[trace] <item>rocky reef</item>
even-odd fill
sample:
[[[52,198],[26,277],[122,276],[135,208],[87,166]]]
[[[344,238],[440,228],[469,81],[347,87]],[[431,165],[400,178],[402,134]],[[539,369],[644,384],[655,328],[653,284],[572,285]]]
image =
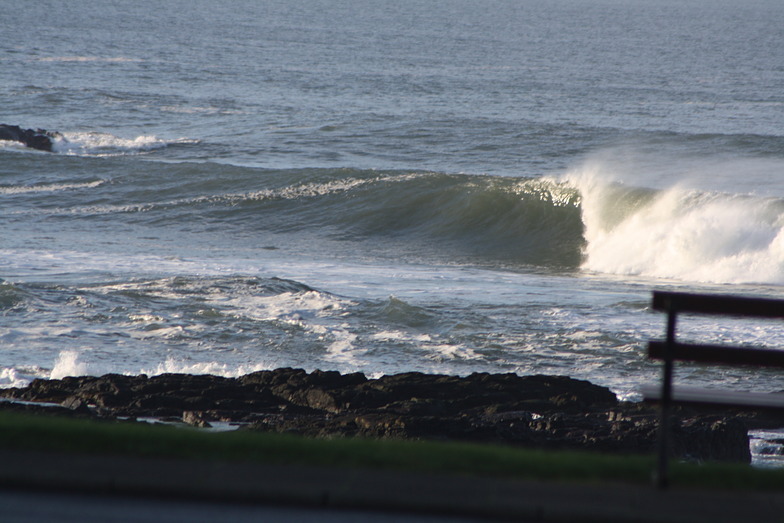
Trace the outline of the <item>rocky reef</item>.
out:
[[[240,424],[242,430],[281,432],[317,437],[360,437],[482,442],[545,449],[563,449],[640,454],[656,452],[658,419],[656,409],[639,403],[620,402],[609,389],[585,381],[559,376],[474,373],[465,377],[410,372],[370,379],[359,373],[350,374],[283,368],[231,378],[203,375],[173,374],[128,376],[112,374],[96,377],[69,377],[59,380],[35,380],[26,387],[0,390],[0,396],[14,401],[0,402],[0,409],[31,410],[93,418],[116,419],[155,418],[205,427],[220,421]],[[750,457],[746,423],[737,417],[681,411],[673,427],[672,454],[684,459],[750,462]]]
[[[60,133],[53,132],[42,129],[25,129],[18,126],[5,124],[0,124],[0,140],[18,142],[23,144],[28,147],[39,150],[51,152],[53,147],[53,139],[63,137]]]

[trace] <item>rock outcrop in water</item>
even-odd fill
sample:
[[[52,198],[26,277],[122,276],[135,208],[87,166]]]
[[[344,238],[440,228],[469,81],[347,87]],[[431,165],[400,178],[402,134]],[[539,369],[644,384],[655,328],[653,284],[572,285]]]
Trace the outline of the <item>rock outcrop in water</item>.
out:
[[[298,434],[317,437],[347,436],[484,442],[547,449],[566,449],[632,453],[654,453],[656,446],[657,412],[641,404],[619,402],[610,390],[584,381],[558,376],[519,376],[512,374],[474,374],[464,377],[407,373],[368,379],[361,374],[283,369],[257,372],[233,379],[206,375],[166,374],[152,377],[108,374],[100,377],[70,377],[59,380],[35,380],[26,388],[0,390],[0,396],[20,400],[60,404],[47,411],[99,418],[154,417],[205,427],[216,421],[242,423],[243,429]],[[701,460],[751,461],[745,424],[735,418],[687,415],[673,428],[673,451],[678,457]],[[31,409],[35,406],[3,401],[1,409]]]
[[[53,139],[60,136],[59,133],[47,131],[43,129],[25,129],[14,125],[0,124],[0,140],[19,142],[30,148],[51,152],[53,145]]]

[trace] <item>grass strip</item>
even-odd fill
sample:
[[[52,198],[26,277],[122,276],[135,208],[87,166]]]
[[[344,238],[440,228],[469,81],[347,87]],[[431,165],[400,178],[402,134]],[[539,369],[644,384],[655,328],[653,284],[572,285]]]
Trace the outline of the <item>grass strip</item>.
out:
[[[581,482],[617,482],[650,485],[654,456],[607,455],[598,453],[530,450],[497,445],[419,441],[379,440],[350,438],[316,439],[290,435],[244,431],[215,433],[197,429],[127,422],[97,422],[56,417],[0,413],[0,448],[79,453],[249,462],[336,467],[350,467],[537,480]],[[784,490],[784,471],[757,469],[747,465],[673,463],[671,472],[672,486],[752,490]]]

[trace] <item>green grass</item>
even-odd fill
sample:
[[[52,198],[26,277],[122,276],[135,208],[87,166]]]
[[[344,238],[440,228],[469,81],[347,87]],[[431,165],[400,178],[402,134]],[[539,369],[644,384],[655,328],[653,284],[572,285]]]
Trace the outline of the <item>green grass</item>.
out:
[[[0,413],[0,448],[55,451],[77,453],[122,455],[323,466],[354,467],[553,481],[650,483],[654,462],[654,456],[605,455],[594,453],[540,451],[493,445],[337,438],[319,439],[247,431],[216,433],[187,428],[126,423],[85,421],[53,417]],[[671,477],[673,486],[765,490],[784,490],[784,471],[756,469],[746,465],[712,464],[701,465],[673,463]]]

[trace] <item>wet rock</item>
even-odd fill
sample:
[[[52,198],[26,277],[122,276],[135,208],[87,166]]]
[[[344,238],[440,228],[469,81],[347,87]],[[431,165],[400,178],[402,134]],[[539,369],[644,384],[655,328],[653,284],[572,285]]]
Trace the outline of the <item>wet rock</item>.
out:
[[[698,417],[684,420],[673,429],[673,455],[696,461],[703,461],[714,460],[719,461],[750,462],[751,458],[747,426],[740,420],[733,418]]]
[[[89,405],[84,401],[80,398],[75,396],[70,396],[60,404],[64,407],[74,412],[85,413],[90,413]]]
[[[86,405],[78,408],[70,408],[66,406],[50,403],[40,403],[23,401],[7,400],[0,400],[0,412],[10,412],[24,414],[67,417],[74,418],[95,418],[96,416]]]
[[[58,133],[47,131],[43,129],[25,129],[15,125],[0,124],[0,140],[18,142],[35,149],[51,152],[54,138],[63,136]]]
[[[411,372],[370,379],[359,373],[343,375],[337,372],[284,368],[253,373],[235,379],[207,375],[167,374],[152,377],[115,375],[34,381],[26,388],[0,390],[0,396],[35,401],[63,403],[80,410],[94,405],[94,415],[110,418],[167,417],[205,428],[212,420],[247,423],[246,429],[299,434],[317,437],[361,437],[486,442],[546,449],[594,450],[602,452],[655,453],[658,436],[658,410],[637,403],[620,403],[611,391],[586,381],[558,376],[477,373],[462,377]],[[733,418],[682,411],[673,427],[672,452],[681,459],[749,461],[748,437],[743,422]]]
[[[199,428],[211,428],[212,426],[207,420],[207,416],[204,412],[194,411],[184,411],[182,415],[182,419],[183,423]]]

